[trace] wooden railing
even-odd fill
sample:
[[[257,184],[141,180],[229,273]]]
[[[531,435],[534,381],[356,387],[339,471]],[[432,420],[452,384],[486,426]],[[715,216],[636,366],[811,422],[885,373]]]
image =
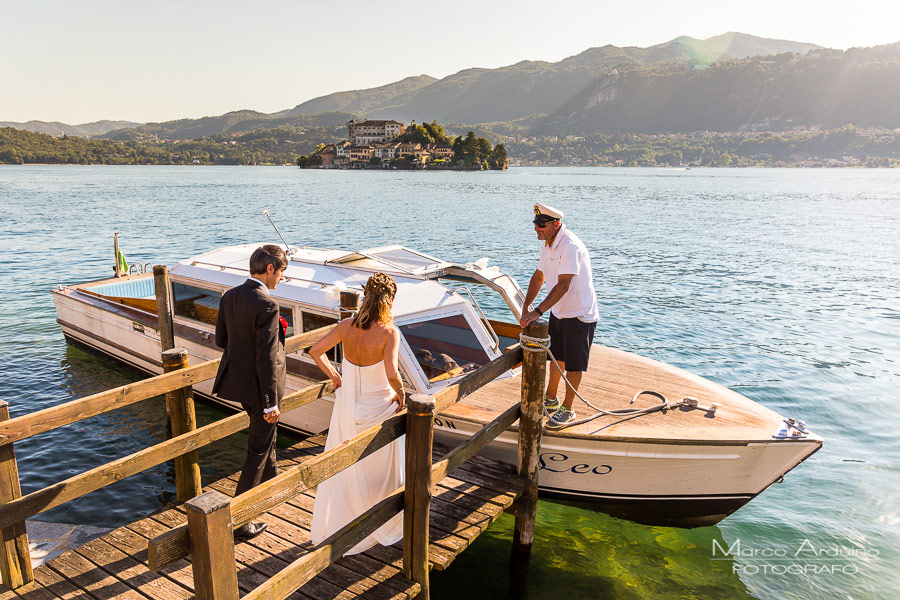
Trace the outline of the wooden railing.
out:
[[[192,385],[216,376],[220,358],[188,367],[185,349],[174,349],[163,353],[164,363],[174,364],[177,370],[22,416],[10,419],[7,402],[0,402],[0,527],[2,534],[0,553],[0,573],[7,587],[17,588],[33,580],[24,520],[28,518],[170,460],[184,458],[179,468],[182,476],[176,478],[176,491],[180,500],[186,500],[200,493],[200,483],[196,449],[249,427],[249,417],[244,411],[199,428],[192,421],[193,410],[189,415],[177,408],[192,397]],[[18,441],[166,393],[172,416],[173,438],[71,477],[65,480],[22,496],[13,444]],[[282,398],[282,412],[288,412],[333,392],[330,380],[313,384]],[[285,352],[292,353],[307,348],[327,334],[334,325],[287,338]]]
[[[235,600],[239,597],[232,532],[236,528],[304,492],[405,434],[406,438],[406,484],[249,593],[243,598],[265,600],[286,598],[403,509],[404,513],[403,573],[407,578],[420,584],[419,598],[429,598],[428,557],[430,506],[434,485],[519,420],[518,473],[529,480],[517,509],[513,553],[526,557],[530,551],[537,506],[538,466],[546,360],[545,350],[524,351],[518,344],[498,358],[434,395],[412,395],[405,410],[328,451],[310,458],[232,499],[213,490],[185,503],[188,523],[151,540],[148,546],[148,564],[155,572],[183,557],[191,556],[196,597],[201,600]],[[511,407],[439,461],[432,464],[434,416],[520,363],[523,363],[521,403]],[[531,337],[547,337],[547,323],[539,320],[525,331]]]

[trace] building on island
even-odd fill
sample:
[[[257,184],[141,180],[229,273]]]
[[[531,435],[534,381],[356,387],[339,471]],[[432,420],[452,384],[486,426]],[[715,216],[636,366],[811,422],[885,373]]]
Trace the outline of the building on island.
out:
[[[451,160],[454,156],[454,151],[452,146],[444,144],[429,144],[426,149],[430,152],[435,159]]]
[[[360,146],[377,143],[386,143],[401,135],[405,132],[405,126],[401,123],[391,120],[369,120],[358,122],[351,120],[348,123],[348,139],[355,146]]]
[[[374,155],[374,148],[369,145],[354,145],[349,148],[349,157],[350,163],[363,162],[369,163]]]

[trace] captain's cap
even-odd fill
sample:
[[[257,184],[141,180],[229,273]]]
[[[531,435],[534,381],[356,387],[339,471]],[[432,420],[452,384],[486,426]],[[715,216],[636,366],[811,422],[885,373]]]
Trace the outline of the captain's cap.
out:
[[[553,207],[539,203],[534,203],[534,212],[535,216],[532,223],[539,224],[543,224],[550,221],[563,219],[564,214],[563,212]]]

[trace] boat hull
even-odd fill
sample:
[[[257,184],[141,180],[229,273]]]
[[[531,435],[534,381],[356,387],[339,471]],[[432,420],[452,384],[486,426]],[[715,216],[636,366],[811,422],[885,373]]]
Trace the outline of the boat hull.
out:
[[[822,446],[822,439],[815,436],[791,440],[761,439],[744,441],[684,440],[587,439],[545,432],[539,462],[540,496],[549,499],[586,507],[645,524],[690,527],[712,525],[741,507]],[[161,373],[159,336],[155,329],[97,303],[55,291],[58,320],[67,342],[151,375]],[[325,397],[282,416],[281,429],[304,434],[319,433],[328,428],[333,401]],[[482,427],[486,419],[468,419],[450,414],[436,417],[435,439],[443,444],[458,445]],[[481,454],[512,464],[516,464],[517,432],[514,427],[496,438]],[[220,351],[196,340],[176,336],[176,344],[187,348],[192,364],[220,357]],[[212,379],[195,385],[195,393],[213,404],[229,410],[241,410],[239,405],[211,395]],[[288,391],[303,388],[307,380],[288,375]]]

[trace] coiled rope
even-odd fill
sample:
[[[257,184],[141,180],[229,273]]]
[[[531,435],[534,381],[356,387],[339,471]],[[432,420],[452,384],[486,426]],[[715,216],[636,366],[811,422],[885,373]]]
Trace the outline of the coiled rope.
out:
[[[575,394],[579,399],[596,412],[591,416],[566,423],[558,429],[566,428],[589,422],[602,416],[637,416],[682,407],[700,407],[696,398],[688,397],[676,402],[670,402],[662,393],[651,390],[641,390],[635,394],[629,404],[633,404],[637,398],[643,395],[650,395],[659,399],[662,403],[646,408],[625,408],[606,410],[594,405],[580,394],[568,380],[563,370],[549,348],[550,338],[539,338],[528,336],[522,332],[519,337],[524,352],[537,352],[546,351],[567,387],[572,389]],[[544,413],[548,418],[550,414],[544,409]],[[705,409],[714,411],[717,406],[714,404],[712,409]]]

